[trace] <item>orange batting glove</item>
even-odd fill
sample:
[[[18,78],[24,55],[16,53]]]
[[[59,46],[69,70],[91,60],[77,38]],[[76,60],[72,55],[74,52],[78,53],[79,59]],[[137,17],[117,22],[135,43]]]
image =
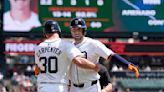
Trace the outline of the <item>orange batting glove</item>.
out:
[[[131,64],[128,64],[128,69],[134,72],[137,79],[139,77],[139,73],[138,68]]]
[[[38,76],[40,72],[40,70],[38,66],[36,65],[34,72],[35,72],[35,76]]]

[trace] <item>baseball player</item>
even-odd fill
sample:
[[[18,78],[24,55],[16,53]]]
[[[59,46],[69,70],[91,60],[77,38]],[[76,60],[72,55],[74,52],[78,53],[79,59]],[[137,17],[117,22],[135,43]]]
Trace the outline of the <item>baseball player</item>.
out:
[[[117,54],[113,52],[113,51],[109,49],[103,44],[100,41],[92,39],[92,38],[85,37],[86,32],[87,28],[85,22],[82,18],[75,18],[71,20],[70,25],[71,32],[72,36],[74,39],[75,40],[74,43],[79,50],[83,53],[84,57],[93,62],[94,63],[98,63],[99,57],[103,57],[104,59],[108,60],[108,61],[112,59],[112,61],[115,60],[116,62],[120,62],[120,63],[128,68],[128,69],[134,71],[136,76],[138,79],[139,73],[137,67],[136,67],[132,64]],[[99,81],[100,76],[99,75],[97,72],[90,70],[83,69],[74,64],[72,64],[71,71],[71,86],[70,91],[73,92],[101,92],[101,89]]]
[[[69,83],[68,76],[71,63],[73,63],[78,66],[82,68],[85,68],[89,70],[98,71],[99,69],[98,65],[95,64],[79,56],[83,55],[82,54],[72,43],[64,41],[64,40],[60,38],[61,34],[61,31],[59,26],[57,22],[55,21],[49,20],[45,22],[44,27],[43,33],[46,38],[43,42],[38,45],[35,50],[35,60],[36,66],[35,73],[37,76],[38,92],[68,92],[68,85]]]

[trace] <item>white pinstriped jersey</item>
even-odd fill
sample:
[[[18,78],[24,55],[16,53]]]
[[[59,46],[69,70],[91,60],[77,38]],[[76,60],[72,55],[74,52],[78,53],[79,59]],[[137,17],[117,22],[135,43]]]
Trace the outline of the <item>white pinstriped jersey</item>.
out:
[[[100,57],[102,57],[106,59],[107,59],[109,55],[113,54],[114,52],[107,48],[105,45],[98,41],[87,37],[84,37],[84,40],[80,43],[75,46],[83,53],[86,58],[92,62],[97,63],[98,63]],[[74,64],[72,64],[71,71],[71,81],[76,84],[84,83],[90,81],[94,80],[98,80],[100,77],[98,73],[92,70],[83,69],[79,67]]]
[[[38,45],[35,50],[35,62],[39,67],[41,69],[41,73],[38,75],[37,82],[50,82],[61,83],[68,84],[68,77],[70,72],[70,68],[72,59],[78,55],[82,55],[80,51],[70,42],[65,41],[61,39],[56,39],[58,40],[46,40]]]

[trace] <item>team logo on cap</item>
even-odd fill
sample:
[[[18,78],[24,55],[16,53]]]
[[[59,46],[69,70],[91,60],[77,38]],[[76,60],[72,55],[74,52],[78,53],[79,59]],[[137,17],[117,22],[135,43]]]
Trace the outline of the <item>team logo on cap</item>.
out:
[[[75,20],[75,24],[78,24],[78,20]]]

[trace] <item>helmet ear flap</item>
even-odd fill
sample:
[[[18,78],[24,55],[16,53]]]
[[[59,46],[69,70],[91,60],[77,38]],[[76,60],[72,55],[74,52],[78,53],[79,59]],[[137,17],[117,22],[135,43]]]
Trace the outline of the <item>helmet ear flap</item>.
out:
[[[86,35],[87,34],[86,29],[83,28],[83,35]]]

